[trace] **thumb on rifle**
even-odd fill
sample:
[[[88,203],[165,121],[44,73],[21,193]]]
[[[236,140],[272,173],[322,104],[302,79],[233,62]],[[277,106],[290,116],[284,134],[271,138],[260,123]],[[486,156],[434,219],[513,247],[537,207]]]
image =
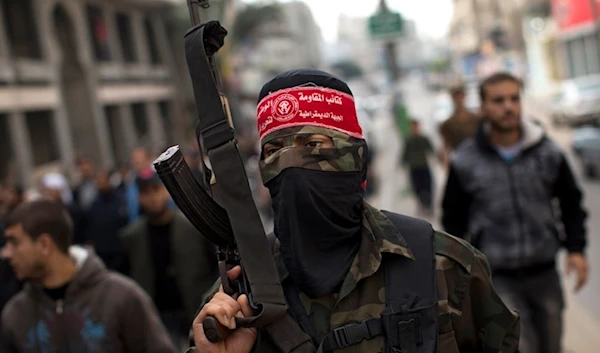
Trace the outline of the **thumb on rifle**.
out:
[[[227,275],[230,280],[233,281],[237,280],[237,278],[241,275],[242,271],[241,266],[238,265],[227,271]]]
[[[241,274],[242,273],[242,269],[241,266],[238,265],[227,271],[227,275],[230,281],[232,282],[236,281]],[[225,291],[223,290],[223,286],[222,283],[219,287],[219,291],[221,292]]]

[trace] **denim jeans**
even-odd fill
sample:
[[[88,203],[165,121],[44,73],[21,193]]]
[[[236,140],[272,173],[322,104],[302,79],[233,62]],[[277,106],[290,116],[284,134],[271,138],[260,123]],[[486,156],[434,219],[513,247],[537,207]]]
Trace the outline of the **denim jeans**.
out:
[[[555,268],[535,275],[512,277],[504,275],[494,275],[493,280],[497,292],[508,307],[518,311],[520,315],[521,334],[519,347],[521,353],[561,353],[561,343],[563,331],[563,320],[564,298],[559,275]]]

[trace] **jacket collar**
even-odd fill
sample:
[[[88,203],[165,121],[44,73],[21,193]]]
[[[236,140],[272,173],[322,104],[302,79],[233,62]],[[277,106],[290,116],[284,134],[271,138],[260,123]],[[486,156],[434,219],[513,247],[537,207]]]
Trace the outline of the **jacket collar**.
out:
[[[522,118],[521,123],[523,151],[533,148],[540,144],[546,137],[543,127],[526,118]],[[489,134],[491,127],[489,122],[484,121],[480,126],[475,139],[478,145],[487,149],[495,151],[497,150],[495,146],[493,146],[489,138]]]
[[[67,296],[74,294],[81,290],[81,289],[92,285],[98,282],[107,269],[99,257],[89,250],[81,246],[74,245],[69,248],[69,255],[74,262],[77,268],[77,272],[71,281],[67,290]],[[43,295],[44,290],[42,284],[36,281],[30,281],[25,284],[25,289],[37,296]]]

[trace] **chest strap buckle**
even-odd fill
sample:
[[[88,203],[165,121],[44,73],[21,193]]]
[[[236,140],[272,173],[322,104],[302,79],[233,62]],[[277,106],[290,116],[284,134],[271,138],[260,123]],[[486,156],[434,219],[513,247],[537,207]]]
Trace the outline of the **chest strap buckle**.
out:
[[[337,328],[325,336],[317,352],[329,352],[357,344],[364,340],[369,340],[379,335],[383,335],[383,328],[380,319],[371,319],[358,323],[345,325]]]

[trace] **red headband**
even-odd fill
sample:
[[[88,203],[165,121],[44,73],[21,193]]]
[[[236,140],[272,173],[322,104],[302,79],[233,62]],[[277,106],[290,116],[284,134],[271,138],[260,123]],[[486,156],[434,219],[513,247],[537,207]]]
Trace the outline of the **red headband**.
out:
[[[363,139],[362,130],[358,122],[354,100],[351,95],[333,89],[312,87],[296,87],[277,91],[268,95],[259,102],[257,108],[258,132],[261,140],[270,133],[289,127],[309,125],[327,128],[336,130],[356,138]]]

